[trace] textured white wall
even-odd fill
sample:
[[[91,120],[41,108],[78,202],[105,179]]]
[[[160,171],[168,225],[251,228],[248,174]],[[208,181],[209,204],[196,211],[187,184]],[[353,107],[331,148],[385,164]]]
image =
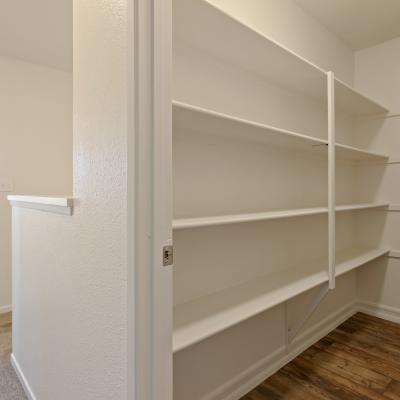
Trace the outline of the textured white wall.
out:
[[[126,330],[127,281],[126,258],[126,140],[126,92],[127,88],[126,69],[126,1],[112,0],[105,2],[87,0],[74,2],[74,128],[73,147],[74,169],[74,196],[77,200],[74,215],[70,217],[23,209],[15,209],[14,222],[15,257],[14,268],[14,299],[15,305],[13,347],[14,354],[38,400],[126,400],[126,366],[127,360]]]
[[[326,70],[333,70],[339,78],[351,84],[353,83],[354,63],[354,54],[348,47],[314,18],[308,14],[292,0],[207,0],[247,24],[251,26],[322,68]]]
[[[71,193],[72,189],[72,73],[57,70],[8,58],[0,57],[0,179],[11,180],[14,184],[14,191],[18,193],[52,195]],[[0,312],[11,303],[11,209],[6,197],[8,193],[0,193]]]

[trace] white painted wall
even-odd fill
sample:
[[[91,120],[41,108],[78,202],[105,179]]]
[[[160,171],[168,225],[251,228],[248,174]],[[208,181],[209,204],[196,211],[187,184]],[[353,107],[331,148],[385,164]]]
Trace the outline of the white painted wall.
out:
[[[19,208],[13,216],[14,230],[14,308],[13,352],[37,400],[122,400],[127,398],[127,340],[126,309],[127,305],[126,224],[127,169],[126,146],[127,141],[126,104],[127,91],[126,54],[127,2],[118,0],[103,2],[89,0],[74,2],[74,82],[73,87],[74,109],[74,130],[73,143],[75,211],[72,217]]]
[[[326,70],[333,70],[339,78],[351,84],[353,83],[354,65],[354,59],[352,50],[313,17],[308,14],[292,0],[208,0],[213,4],[269,37]]]
[[[0,57],[0,179],[13,182],[15,192],[26,194],[44,194],[53,195],[71,193],[72,189],[72,73],[20,61],[10,58]],[[0,312],[11,305],[11,208],[6,198],[8,193],[0,193]]]
[[[399,134],[400,126],[400,73],[400,38],[399,38],[359,51],[355,53],[355,86],[389,107],[391,117],[366,121],[358,125],[358,139],[364,146],[390,155],[397,158],[400,154],[400,138]],[[384,259],[371,264],[358,272],[358,292],[361,300],[369,302],[372,310],[386,313],[387,316],[400,320],[400,298],[398,288],[398,284],[400,277],[400,259]],[[400,164],[386,166],[386,168],[370,166],[369,174],[381,181],[376,197],[394,204],[400,204],[400,190],[399,186],[400,174]],[[384,226],[382,228],[382,244],[394,250],[400,249],[400,237],[399,233],[400,219],[400,212],[390,212],[386,217]],[[366,175],[362,183],[366,191],[370,186],[371,180]]]

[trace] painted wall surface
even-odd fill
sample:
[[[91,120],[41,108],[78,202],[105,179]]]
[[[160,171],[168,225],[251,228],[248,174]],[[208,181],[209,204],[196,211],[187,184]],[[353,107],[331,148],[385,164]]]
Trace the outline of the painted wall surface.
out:
[[[286,47],[317,65],[326,70],[333,70],[339,78],[350,84],[353,84],[354,64],[354,56],[352,51],[341,41],[314,18],[308,14],[292,0],[207,0],[211,3]]]
[[[74,183],[73,194],[76,200],[73,217],[19,208],[14,208],[14,264],[13,289],[14,309],[13,352],[35,395],[38,400],[122,400],[127,398],[126,371],[127,358],[126,331],[127,281],[126,258],[126,200],[127,192],[126,179],[127,165],[126,152],[127,130],[126,115],[127,103],[126,52],[127,2],[118,0],[103,2],[89,0],[74,2],[74,73],[73,94],[74,104],[73,169]]]
[[[50,195],[69,194],[72,190],[72,74],[67,72],[24,62],[9,58],[0,57],[0,182],[12,182],[15,193]],[[5,191],[0,194],[0,312],[11,305],[11,209]]]
[[[400,154],[400,138],[399,134],[400,126],[400,73],[400,38],[392,40],[360,51],[355,53],[355,86],[384,104],[390,109],[389,117],[383,118],[378,118],[360,123],[358,127],[358,138],[365,146],[393,157],[398,158]],[[385,308],[393,307],[395,312],[392,314],[399,316],[400,304],[400,298],[398,290],[400,259],[389,259],[379,260],[358,272],[358,291],[361,299]],[[400,204],[400,190],[399,186],[400,174],[400,167],[397,163],[383,167],[369,167],[375,178],[379,178],[381,182],[376,198],[395,204]],[[384,226],[382,230],[382,245],[394,250],[400,249],[400,237],[399,233],[400,219],[400,212],[389,212],[386,217]],[[365,177],[364,187],[368,189],[370,180]]]

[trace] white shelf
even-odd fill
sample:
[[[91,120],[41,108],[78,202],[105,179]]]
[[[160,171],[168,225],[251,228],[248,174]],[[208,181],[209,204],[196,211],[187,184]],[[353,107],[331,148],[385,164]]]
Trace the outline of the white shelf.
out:
[[[255,122],[191,105],[175,101],[173,103],[173,131],[193,131],[201,133],[224,135],[231,137],[246,137],[250,140],[256,140],[270,143],[274,145],[294,149],[310,150],[317,154],[327,154],[326,149],[327,141],[322,139],[317,138],[287,130]]]
[[[342,159],[356,161],[383,161],[388,160],[389,157],[385,155],[377,153],[364,150],[352,146],[336,143],[336,154],[338,159]]]
[[[202,0],[173,0],[173,27],[174,43],[185,43],[192,48],[196,48],[213,56],[251,72],[269,79],[277,84],[311,96],[325,103],[327,102],[327,72],[261,33],[248,26],[206,1]],[[387,113],[388,109],[338,79],[335,79],[336,104],[341,109],[352,116],[361,116]]]
[[[340,205],[336,206],[336,210],[337,212],[350,211],[364,210],[369,209],[380,208],[384,208],[389,207],[390,203],[360,203],[358,204],[354,204]]]
[[[338,79],[335,79],[335,98],[336,104],[338,108],[347,113],[356,117],[371,115],[375,115],[384,114],[390,111],[385,107],[366,96],[355,90],[355,89],[343,82]]]
[[[288,49],[280,45],[263,34],[249,27],[208,2],[203,0],[173,0],[173,43],[184,43],[190,47],[200,50],[226,62],[271,80],[277,84],[318,98],[326,100],[326,72]]]
[[[284,210],[280,210],[264,212],[243,214],[225,215],[205,217],[174,219],[173,222],[173,230],[207,227],[221,225],[245,223],[287,218],[292,218],[315,215],[324,214],[328,213],[328,207],[315,207],[313,208],[292,209]],[[358,204],[340,205],[336,207],[337,212],[386,207],[390,205],[387,203],[364,203]]]
[[[181,350],[209,337],[247,319],[258,314],[323,283],[328,281],[328,273],[322,270],[327,262],[322,261],[297,267],[289,270],[272,273],[241,285],[223,290],[218,292],[175,307],[174,315],[173,352]]]
[[[251,222],[298,217],[322,214],[328,213],[327,207],[316,207],[314,208],[294,209],[273,211],[257,213],[240,214],[193,218],[185,218],[173,220],[173,229],[177,230],[180,229],[197,228],[211,226],[233,224]]]
[[[389,253],[388,249],[373,248],[363,247],[355,247],[344,250],[338,253],[336,257],[336,276],[340,276],[373,260]]]
[[[328,142],[325,140],[295,132],[247,120],[195,106],[175,101],[173,103],[173,130],[178,130],[221,135],[227,135],[230,137],[245,137],[251,140],[255,140],[269,143],[273,145],[292,149],[312,151],[313,154],[327,156],[327,150]],[[352,146],[341,144],[336,144],[336,150],[337,158],[346,160],[357,161],[380,161],[387,160],[389,156],[360,149]]]
[[[235,287],[228,288],[219,292],[174,307],[174,317],[173,350],[177,352],[205,339],[290,299],[321,284],[328,282],[327,267],[327,260],[320,259],[304,265],[299,265],[292,269],[272,273]],[[351,248],[337,254],[336,276],[341,275],[390,252],[384,249],[363,248]]]
[[[8,199],[11,205],[14,207],[28,208],[43,211],[59,214],[70,215],[72,214],[73,206],[74,201],[72,197],[50,197],[36,196],[14,195],[9,195]]]

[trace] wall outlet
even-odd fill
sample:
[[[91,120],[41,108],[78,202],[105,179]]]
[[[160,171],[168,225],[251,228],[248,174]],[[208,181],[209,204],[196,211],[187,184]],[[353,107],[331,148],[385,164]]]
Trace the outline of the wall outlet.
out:
[[[12,181],[10,179],[6,179],[0,178],[0,192],[11,192],[14,190],[14,186]]]

